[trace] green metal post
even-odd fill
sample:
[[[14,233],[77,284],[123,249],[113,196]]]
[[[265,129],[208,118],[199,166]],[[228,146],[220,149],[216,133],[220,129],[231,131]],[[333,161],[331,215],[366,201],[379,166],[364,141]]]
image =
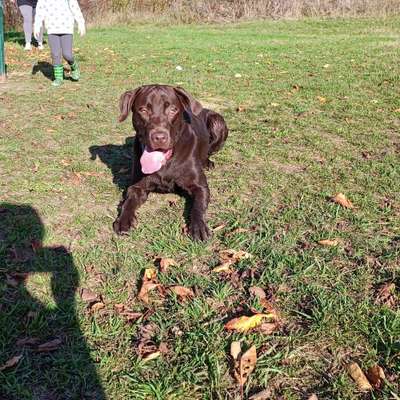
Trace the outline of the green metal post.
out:
[[[4,82],[6,79],[5,59],[4,44],[4,4],[3,0],[0,0],[0,82]]]

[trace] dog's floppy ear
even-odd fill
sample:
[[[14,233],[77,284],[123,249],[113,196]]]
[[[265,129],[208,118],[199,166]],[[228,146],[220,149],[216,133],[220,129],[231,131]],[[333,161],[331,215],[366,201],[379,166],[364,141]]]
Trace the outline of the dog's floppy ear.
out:
[[[125,120],[129,114],[132,109],[134,103],[137,96],[142,89],[144,87],[139,87],[135,89],[130,91],[127,91],[121,95],[119,102],[120,111],[119,122],[121,122]]]
[[[203,109],[202,105],[191,95],[184,90],[183,88],[179,87],[174,87],[174,89],[179,99],[185,110],[186,111],[190,111],[196,116],[200,114],[200,113]]]

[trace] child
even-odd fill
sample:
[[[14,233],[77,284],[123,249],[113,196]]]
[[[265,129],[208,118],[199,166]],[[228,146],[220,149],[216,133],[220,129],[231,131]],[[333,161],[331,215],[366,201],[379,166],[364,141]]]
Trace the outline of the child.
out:
[[[48,36],[48,41],[50,48],[52,57],[54,76],[53,86],[60,86],[63,82],[63,73],[62,56],[66,60],[71,67],[71,78],[77,82],[80,77],[80,72],[78,64],[73,55],[72,45],[73,41],[74,22],[76,21],[78,26],[78,31],[82,37],[86,32],[85,22],[77,0],[38,0],[34,27],[34,34],[36,38],[39,34],[43,21],[47,30]]]

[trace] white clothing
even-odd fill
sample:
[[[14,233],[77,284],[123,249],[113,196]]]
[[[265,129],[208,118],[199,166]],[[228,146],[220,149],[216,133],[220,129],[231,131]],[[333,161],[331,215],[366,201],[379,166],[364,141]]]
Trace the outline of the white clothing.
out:
[[[44,23],[48,34],[73,34],[74,30],[74,22],[76,21],[80,31],[84,31],[85,27],[85,21],[78,3],[77,0],[38,0],[34,25],[34,32],[38,32],[44,21]]]

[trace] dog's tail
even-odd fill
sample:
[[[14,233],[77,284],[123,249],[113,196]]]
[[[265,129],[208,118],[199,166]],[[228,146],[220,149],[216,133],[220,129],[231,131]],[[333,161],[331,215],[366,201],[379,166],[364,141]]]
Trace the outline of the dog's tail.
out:
[[[203,117],[206,123],[207,128],[210,136],[209,155],[210,156],[218,151],[223,147],[224,143],[227,138],[228,134],[228,129],[224,119],[221,115],[213,111],[207,109],[203,109],[201,113],[204,113]]]

